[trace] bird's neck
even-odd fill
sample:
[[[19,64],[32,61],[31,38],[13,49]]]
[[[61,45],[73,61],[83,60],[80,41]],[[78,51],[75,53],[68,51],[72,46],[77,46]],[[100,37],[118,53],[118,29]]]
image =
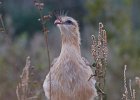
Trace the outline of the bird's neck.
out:
[[[76,36],[70,36],[62,35],[62,44],[61,53],[65,53],[63,52],[68,53],[75,53],[81,55],[80,44],[80,38]]]

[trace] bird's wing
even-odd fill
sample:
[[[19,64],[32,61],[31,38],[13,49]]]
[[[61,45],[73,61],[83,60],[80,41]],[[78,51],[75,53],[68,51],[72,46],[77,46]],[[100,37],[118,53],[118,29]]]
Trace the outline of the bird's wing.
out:
[[[88,60],[84,57],[82,57],[82,59],[85,63],[87,66],[91,66],[91,65]]]
[[[58,57],[54,59],[51,64],[51,67],[55,64],[58,58]]]
[[[90,67],[93,71],[92,67],[93,68],[92,66],[86,58],[82,57],[82,60],[85,62],[86,66]],[[95,72],[92,76],[91,74],[92,77],[91,77],[93,80],[94,86],[96,82],[96,81],[93,76],[95,74]]]

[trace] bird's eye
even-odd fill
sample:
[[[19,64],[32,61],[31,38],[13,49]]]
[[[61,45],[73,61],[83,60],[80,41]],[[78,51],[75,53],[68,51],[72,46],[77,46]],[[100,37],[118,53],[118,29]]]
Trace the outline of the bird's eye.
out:
[[[68,20],[67,19],[66,24],[72,24],[74,23],[70,20]]]

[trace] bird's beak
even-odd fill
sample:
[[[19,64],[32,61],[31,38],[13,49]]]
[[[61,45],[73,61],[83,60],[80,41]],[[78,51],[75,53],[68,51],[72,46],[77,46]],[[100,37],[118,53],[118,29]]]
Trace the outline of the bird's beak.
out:
[[[56,24],[62,24],[62,21],[60,19],[56,19],[54,23],[54,24],[58,25]]]

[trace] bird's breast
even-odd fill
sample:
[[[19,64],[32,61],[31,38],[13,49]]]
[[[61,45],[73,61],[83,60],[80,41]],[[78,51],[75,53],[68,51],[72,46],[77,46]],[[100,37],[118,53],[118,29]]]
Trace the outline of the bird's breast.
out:
[[[79,61],[80,62],[76,62],[75,59],[68,59],[66,60],[64,61],[66,62],[62,62],[56,65],[56,68],[53,69],[51,73],[55,73],[52,76],[52,80],[56,81],[58,83],[59,87],[60,87],[64,90],[62,91],[66,91],[70,93],[74,92],[76,90],[82,86],[86,84],[88,84],[88,79],[92,73],[91,69],[86,67],[83,63]]]
[[[92,71],[90,67],[86,65],[80,57],[75,56],[70,56],[66,55],[68,56],[64,56],[61,58],[59,57],[58,59],[51,69],[51,88],[53,97],[55,97],[58,99],[55,99],[53,100],[62,100],[58,97],[63,98],[65,97],[67,99],[62,99],[64,100],[90,100],[87,98],[92,98],[93,94],[94,96],[95,89],[94,84],[92,80],[88,81],[89,78],[92,73]],[[50,73],[46,79],[46,83],[43,84],[47,84],[45,88],[46,88],[47,93],[49,93],[49,89],[47,89],[50,83],[49,78]],[[82,97],[79,97],[80,96]]]

